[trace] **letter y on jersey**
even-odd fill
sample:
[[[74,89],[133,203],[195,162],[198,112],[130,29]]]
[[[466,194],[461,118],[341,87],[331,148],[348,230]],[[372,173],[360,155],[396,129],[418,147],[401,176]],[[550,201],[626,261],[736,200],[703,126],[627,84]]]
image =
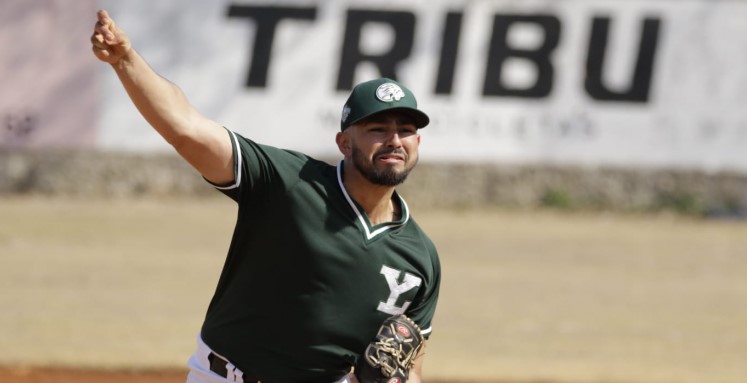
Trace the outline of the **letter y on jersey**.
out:
[[[387,313],[391,315],[396,315],[404,313],[411,303],[411,301],[405,301],[401,307],[396,306],[397,301],[401,294],[421,285],[422,281],[421,279],[411,274],[405,273],[402,284],[398,283],[398,281],[402,272],[384,265],[380,272],[385,278],[390,290],[390,294],[386,302],[380,302],[376,310]]]

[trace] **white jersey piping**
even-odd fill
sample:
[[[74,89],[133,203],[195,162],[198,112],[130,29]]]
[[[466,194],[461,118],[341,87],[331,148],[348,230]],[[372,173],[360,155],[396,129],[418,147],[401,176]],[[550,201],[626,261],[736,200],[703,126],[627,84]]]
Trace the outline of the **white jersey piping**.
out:
[[[342,181],[342,167],[343,161],[340,161],[337,166],[337,177],[339,185],[347,201],[355,213],[362,227],[364,228],[367,240],[370,240],[376,236],[390,229],[404,225],[409,219],[409,209],[403,198],[398,195],[400,202],[402,203],[405,216],[401,223],[391,223],[372,232],[371,231],[363,215],[359,210],[348,193]]]
[[[241,152],[238,140],[234,132],[227,129],[231,137],[231,139],[235,149],[234,150],[236,158],[234,163],[237,168],[235,170],[235,180],[233,184],[226,186],[213,186],[217,189],[222,190],[229,190],[234,189],[239,187],[241,183],[243,165],[242,160],[243,156]]]

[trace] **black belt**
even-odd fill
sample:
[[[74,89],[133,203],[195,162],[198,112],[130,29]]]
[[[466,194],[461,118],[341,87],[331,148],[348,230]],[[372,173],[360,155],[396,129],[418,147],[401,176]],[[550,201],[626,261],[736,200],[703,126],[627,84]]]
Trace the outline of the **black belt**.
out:
[[[212,352],[208,356],[209,366],[211,371],[224,378],[228,378],[228,370],[227,366],[228,362],[216,354]],[[243,376],[243,382],[248,383],[259,383],[259,379]]]

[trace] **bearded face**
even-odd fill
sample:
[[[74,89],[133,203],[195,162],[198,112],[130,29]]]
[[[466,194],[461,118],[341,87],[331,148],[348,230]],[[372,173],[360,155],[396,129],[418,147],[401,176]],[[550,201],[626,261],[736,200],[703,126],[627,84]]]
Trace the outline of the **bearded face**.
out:
[[[365,154],[355,143],[352,147],[352,157],[354,167],[370,182],[376,185],[394,187],[404,182],[412,169],[416,166],[418,159],[417,154],[411,157],[406,151],[401,148],[392,148],[384,147],[378,150],[370,157]],[[404,162],[400,167],[396,160],[400,160]],[[394,161],[387,161],[390,159],[397,159]]]
[[[350,160],[353,168],[369,182],[374,185],[389,187],[393,187],[405,181],[410,172],[416,165],[418,161],[418,150],[420,142],[420,135],[411,115],[400,111],[387,111],[372,116],[351,126],[337,135],[337,142],[341,150],[346,156],[346,160]]]

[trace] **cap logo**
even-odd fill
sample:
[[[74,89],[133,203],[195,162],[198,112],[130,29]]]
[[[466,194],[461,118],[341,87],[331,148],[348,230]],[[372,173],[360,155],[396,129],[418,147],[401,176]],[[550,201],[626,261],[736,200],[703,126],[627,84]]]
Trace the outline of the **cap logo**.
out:
[[[391,83],[385,83],[376,88],[376,97],[380,100],[384,102],[391,102],[398,101],[405,97],[405,93],[398,85]]]
[[[347,105],[345,105],[343,109],[341,118],[341,122],[345,122],[349,116],[351,111],[350,107]]]

